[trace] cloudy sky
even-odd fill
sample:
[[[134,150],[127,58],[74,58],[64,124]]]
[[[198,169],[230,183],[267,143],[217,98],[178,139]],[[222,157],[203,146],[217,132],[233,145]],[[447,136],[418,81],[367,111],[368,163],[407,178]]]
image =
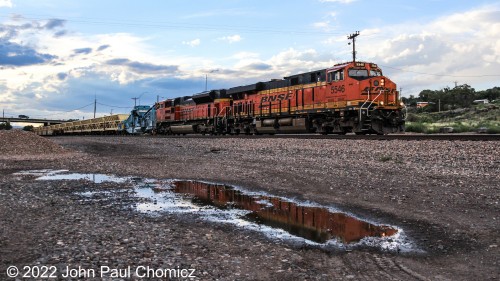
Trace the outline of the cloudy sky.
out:
[[[6,116],[28,115],[32,117],[61,118],[90,118],[93,114],[94,96],[97,100],[97,116],[128,112],[136,99],[137,103],[151,105],[157,99],[193,94],[203,91],[208,76],[208,88],[227,88],[322,68],[353,59],[347,36],[355,31],[361,31],[356,43],[358,59],[379,64],[385,73],[401,87],[404,96],[417,95],[423,89],[438,89],[466,83],[479,90],[500,86],[500,3],[496,0],[395,0],[297,0],[281,1],[237,0],[197,1],[193,0],[137,1],[133,0],[79,1],[45,0],[0,0],[0,109],[4,110]]]

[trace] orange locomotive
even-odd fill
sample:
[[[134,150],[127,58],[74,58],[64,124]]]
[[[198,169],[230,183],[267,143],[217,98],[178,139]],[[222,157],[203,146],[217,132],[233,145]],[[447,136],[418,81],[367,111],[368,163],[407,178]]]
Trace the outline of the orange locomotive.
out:
[[[395,83],[383,75],[381,69],[374,63],[353,61],[349,63],[339,64],[331,68],[294,75],[280,79],[243,86],[234,87],[227,90],[213,90],[191,96],[165,100],[156,104],[156,132],[170,134],[200,133],[205,134],[256,134],[299,133],[344,134],[350,132],[358,134],[386,134],[404,131],[404,105],[399,103],[399,95]]]

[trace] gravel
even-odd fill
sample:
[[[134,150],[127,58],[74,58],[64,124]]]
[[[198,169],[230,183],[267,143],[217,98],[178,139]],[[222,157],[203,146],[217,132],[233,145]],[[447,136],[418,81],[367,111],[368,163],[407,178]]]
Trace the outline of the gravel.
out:
[[[307,280],[358,279],[421,280],[461,280],[498,278],[499,211],[500,153],[497,142],[430,141],[310,140],[259,138],[154,138],[132,137],[84,137],[28,138],[36,143],[18,141],[29,136],[22,132],[4,146],[5,133],[0,132],[2,147],[16,147],[0,159],[0,224],[0,279],[9,265],[45,264],[57,266],[61,270],[67,265],[95,268],[101,265],[116,267],[146,265],[157,268],[194,268],[200,280],[259,280],[280,279]],[[388,223],[399,226],[426,253],[404,254],[386,253],[371,249],[325,252],[320,249],[274,240],[256,232],[242,230],[232,226],[209,223],[194,216],[179,216],[175,215],[147,216],[133,211],[134,200],[125,189],[111,197],[101,197],[85,200],[75,192],[114,190],[125,187],[110,183],[100,185],[79,181],[46,182],[11,174],[28,169],[68,169],[73,172],[98,173],[157,178],[197,179],[238,185],[250,190],[338,207],[375,222]],[[54,152],[39,152],[39,145]]]
[[[23,131],[19,130],[0,130],[0,155],[4,155],[8,154],[9,156],[18,155],[27,155],[50,154],[66,153],[67,151],[60,146],[49,140],[30,132]]]

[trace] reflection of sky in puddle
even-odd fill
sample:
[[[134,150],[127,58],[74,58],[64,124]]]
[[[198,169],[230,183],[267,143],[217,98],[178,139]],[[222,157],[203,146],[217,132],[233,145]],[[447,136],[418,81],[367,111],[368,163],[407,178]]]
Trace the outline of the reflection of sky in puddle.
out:
[[[85,180],[90,181],[94,183],[112,182],[115,183],[124,183],[129,179],[125,178],[121,178],[113,176],[100,174],[85,174],[71,173],[69,174],[55,174],[47,175],[37,178],[37,180]]]
[[[139,187],[135,189],[137,197],[144,199],[148,199],[149,202],[143,202],[136,205],[137,210],[144,213],[157,212],[189,213],[196,212],[200,211],[201,208],[197,206],[186,200],[183,200],[179,195],[172,193],[166,193],[162,196],[155,192],[150,188]]]
[[[125,183],[131,179],[127,177],[117,177],[112,175],[96,174],[67,173],[69,170],[50,170],[46,169],[44,170],[33,170],[18,172],[13,175],[28,175],[37,176],[36,180],[83,180],[90,181],[96,183],[110,182],[117,183]]]
[[[126,177],[118,177],[111,175],[70,173],[66,170],[36,170],[16,173],[18,175],[33,175],[38,176],[37,180],[85,180],[97,183],[107,182],[122,183],[130,182],[134,185],[135,196],[140,201],[134,205],[138,212],[154,215],[159,215],[163,213],[186,214],[195,214],[208,221],[220,223],[228,223],[236,226],[261,232],[270,237],[315,245],[325,245],[344,248],[353,247],[364,245],[391,251],[416,251],[414,244],[407,239],[402,230],[396,227],[373,224],[333,209],[312,204],[299,203],[289,199],[271,196],[263,193],[248,192],[244,190],[230,186],[202,182],[171,180],[161,180]],[[113,193],[109,191],[88,191],[76,193],[88,200],[94,200],[94,195],[113,197]]]

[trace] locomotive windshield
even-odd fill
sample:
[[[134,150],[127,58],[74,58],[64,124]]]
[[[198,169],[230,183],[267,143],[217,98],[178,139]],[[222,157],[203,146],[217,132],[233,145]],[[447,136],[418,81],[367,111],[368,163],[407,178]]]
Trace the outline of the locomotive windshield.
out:
[[[370,69],[370,76],[382,76],[382,74],[380,70],[376,69],[372,69],[371,71]]]
[[[366,69],[355,69],[351,68],[350,70],[349,68],[348,74],[350,77],[357,78],[361,78],[368,77],[368,70]]]

